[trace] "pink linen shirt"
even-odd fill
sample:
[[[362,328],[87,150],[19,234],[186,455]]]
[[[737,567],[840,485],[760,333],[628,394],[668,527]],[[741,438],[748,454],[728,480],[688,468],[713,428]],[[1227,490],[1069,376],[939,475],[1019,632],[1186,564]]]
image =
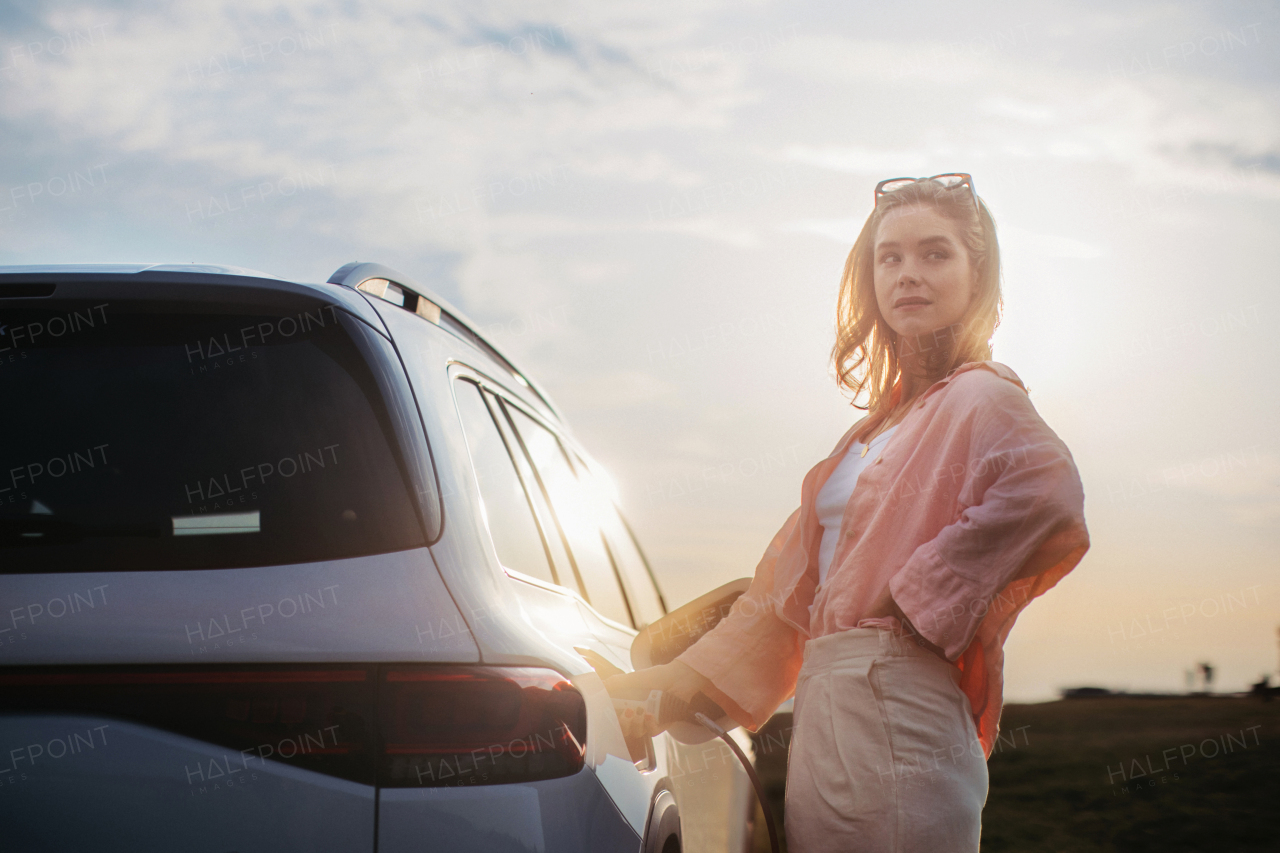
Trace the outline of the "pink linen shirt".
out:
[[[1078,563],[1089,547],[1080,479],[1069,451],[1036,412],[1019,377],[1005,365],[990,361],[967,363],[927,389],[901,422],[876,463],[863,471],[849,499],[826,585],[818,589],[817,555],[823,530],[814,508],[816,496],[845,453],[857,424],[842,437],[833,452],[809,471],[803,480],[800,504],[769,543],[748,590],[718,625],[677,657],[711,681],[706,692],[740,723],[757,730],[794,691],[806,640],[857,627],[899,627],[892,617],[870,618],[869,609],[886,588],[918,632],[941,649],[961,673],[961,688],[969,699],[979,738],[988,758],[994,748],[1002,705],[1003,644],[1019,612],[1033,599],[1048,590]]]

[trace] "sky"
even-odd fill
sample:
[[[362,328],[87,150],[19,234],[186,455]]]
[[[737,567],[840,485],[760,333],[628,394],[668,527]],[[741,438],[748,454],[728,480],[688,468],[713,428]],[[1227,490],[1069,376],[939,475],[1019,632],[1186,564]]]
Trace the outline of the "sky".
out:
[[[752,572],[767,542],[799,502],[801,480],[860,415],[837,387],[830,362],[837,284],[880,179],[967,170],[996,217],[1004,263],[1005,317],[993,340],[995,355],[1025,380],[1038,411],[1072,450],[1084,482],[1092,549],[1071,576],[1024,612],[1006,646],[1006,698],[1034,702],[1081,684],[1135,690],[1180,690],[1196,662],[1214,663],[1217,690],[1240,690],[1277,666],[1280,607],[1280,474],[1277,274],[1270,263],[1280,218],[1280,10],[1275,2],[1129,3],[612,2],[44,3],[17,1],[0,10],[0,263],[228,263],[302,281],[322,281],[349,260],[382,262],[422,282],[464,310],[493,342],[550,392],[580,440],[608,469],[671,604]]]

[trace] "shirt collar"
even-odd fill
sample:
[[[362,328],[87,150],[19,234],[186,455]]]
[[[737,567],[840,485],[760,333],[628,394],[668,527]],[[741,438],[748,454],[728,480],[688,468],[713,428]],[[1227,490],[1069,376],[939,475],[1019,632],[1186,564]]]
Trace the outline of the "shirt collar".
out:
[[[1028,394],[1026,386],[1014,371],[1003,363],[988,360],[984,361],[967,362],[949,372],[946,376],[929,387],[912,406],[919,406],[921,402],[947,385],[957,376],[975,369],[986,368],[1001,378],[1011,382]],[[863,416],[851,427],[842,438],[827,459],[842,457],[850,445],[852,435],[867,417]],[[909,412],[899,426],[913,415]]]
[[[953,378],[964,373],[975,369],[984,368],[989,370],[998,376],[1016,385],[1026,393],[1027,388],[1018,375],[1010,368],[1002,363],[988,360],[984,361],[967,362],[954,369],[942,379],[935,383],[920,396],[921,400],[950,383]]]

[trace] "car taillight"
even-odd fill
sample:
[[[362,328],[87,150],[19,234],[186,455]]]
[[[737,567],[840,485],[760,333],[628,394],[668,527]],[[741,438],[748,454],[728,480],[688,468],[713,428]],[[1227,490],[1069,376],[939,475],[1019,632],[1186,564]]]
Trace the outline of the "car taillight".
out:
[[[445,668],[425,667],[386,667],[381,674],[380,711],[382,741],[379,772],[380,784],[390,787],[445,787],[530,781],[570,775],[582,769],[586,729],[586,708],[580,693],[557,673],[540,668]]]
[[[18,668],[0,669],[0,712],[88,714],[138,723],[225,747],[222,757],[174,769],[174,774],[191,784],[267,761],[281,762],[356,782],[389,787],[433,787],[521,782],[570,775],[582,769],[586,730],[584,701],[578,691],[556,672],[543,668],[401,665]]]

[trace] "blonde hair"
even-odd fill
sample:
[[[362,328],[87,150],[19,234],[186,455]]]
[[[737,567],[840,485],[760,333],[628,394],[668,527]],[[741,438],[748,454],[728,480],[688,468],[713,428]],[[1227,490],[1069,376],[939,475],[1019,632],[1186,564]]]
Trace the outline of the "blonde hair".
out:
[[[936,181],[918,181],[882,196],[864,225],[849,254],[842,275],[836,318],[836,339],[832,352],[838,384],[852,392],[852,405],[869,413],[858,434],[864,435],[884,421],[900,402],[902,371],[901,355],[912,345],[929,351],[922,363],[930,384],[966,362],[991,359],[990,339],[999,323],[1002,307],[1000,256],[994,220],[985,204],[979,199],[975,208],[974,197],[967,186],[948,188]],[[912,341],[900,339],[880,313],[873,284],[874,243],[879,226],[888,211],[911,205],[928,205],[958,225],[958,231],[976,275],[975,294],[959,323]],[[865,393],[866,404],[859,400]]]

